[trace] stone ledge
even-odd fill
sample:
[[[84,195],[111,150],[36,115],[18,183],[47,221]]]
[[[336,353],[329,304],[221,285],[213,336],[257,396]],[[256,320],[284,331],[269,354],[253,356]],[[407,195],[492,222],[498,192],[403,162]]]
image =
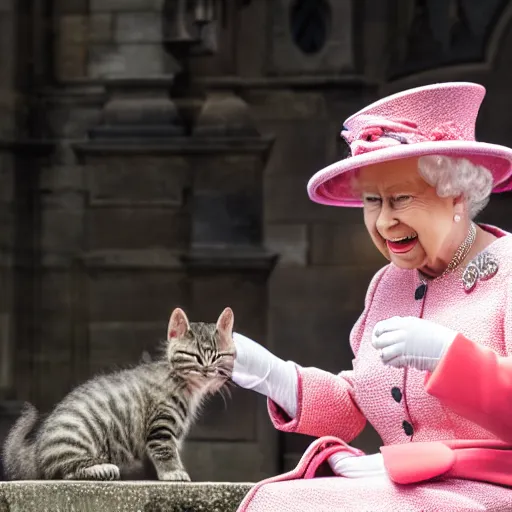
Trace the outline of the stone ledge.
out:
[[[221,89],[219,90],[230,89],[240,90],[247,89],[280,89],[282,88],[289,89],[332,88],[359,89],[363,87],[378,87],[377,83],[369,80],[363,75],[345,73],[341,74],[322,75],[318,74],[308,75],[302,74],[266,77],[241,77],[237,76],[207,77],[198,80],[198,83],[207,87],[212,90]]]
[[[274,140],[274,136],[256,137],[176,137],[178,136],[159,138],[147,136],[124,138],[120,134],[119,137],[106,140],[94,139],[84,142],[71,144],[78,155],[118,155],[149,154],[158,155],[191,154],[196,155],[213,154],[266,153],[270,150]],[[140,128],[142,134],[144,128]]]
[[[24,482],[0,482],[0,512],[46,512],[105,512],[109,511],[140,512],[235,512],[243,498],[253,485],[248,483],[171,483],[138,481],[122,482],[108,482],[28,481]]]
[[[258,246],[244,246],[228,245],[224,247],[202,247],[193,248],[187,253],[182,254],[181,259],[186,268],[190,270],[220,270],[224,269],[235,270],[262,270],[268,272],[272,271],[278,259],[278,255]]]

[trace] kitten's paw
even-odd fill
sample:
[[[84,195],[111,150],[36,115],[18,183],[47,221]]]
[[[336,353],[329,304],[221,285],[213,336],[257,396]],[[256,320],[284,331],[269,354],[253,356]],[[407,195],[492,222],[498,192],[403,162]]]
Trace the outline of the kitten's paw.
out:
[[[120,471],[117,465],[111,464],[106,463],[104,464],[99,464],[91,466],[82,470],[82,474],[85,479],[100,480],[120,480]]]
[[[174,470],[172,471],[166,472],[160,475],[159,476],[159,480],[164,481],[177,481],[190,482],[191,480],[187,472],[183,470]]]

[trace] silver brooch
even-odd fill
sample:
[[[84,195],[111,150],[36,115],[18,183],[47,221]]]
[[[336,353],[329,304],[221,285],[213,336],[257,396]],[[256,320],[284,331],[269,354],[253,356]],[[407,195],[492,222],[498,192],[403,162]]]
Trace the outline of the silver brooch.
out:
[[[467,293],[472,290],[478,280],[485,280],[490,278],[496,274],[499,268],[497,260],[493,255],[487,252],[482,252],[469,263],[464,272],[462,278],[464,288]]]

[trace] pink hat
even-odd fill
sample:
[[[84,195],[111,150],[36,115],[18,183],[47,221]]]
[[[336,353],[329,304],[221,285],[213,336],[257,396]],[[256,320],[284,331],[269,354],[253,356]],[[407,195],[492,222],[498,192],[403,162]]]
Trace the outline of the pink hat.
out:
[[[341,134],[350,147],[351,155],[317,172],[308,183],[309,198],[318,203],[337,206],[362,207],[362,200],[352,191],[351,180],[353,172],[365,166],[397,159],[436,154],[465,158],[490,170],[494,178],[494,193],[506,190],[505,182],[512,176],[512,149],[498,145],[475,141],[475,124],[477,115],[485,93],[485,87],[473,83],[457,82],[430,85],[409,90],[384,98],[364,108],[346,120]]]

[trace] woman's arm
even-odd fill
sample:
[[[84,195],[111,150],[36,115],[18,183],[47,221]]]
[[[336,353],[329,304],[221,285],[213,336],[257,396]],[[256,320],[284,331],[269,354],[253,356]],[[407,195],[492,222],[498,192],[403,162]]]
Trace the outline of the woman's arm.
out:
[[[459,333],[448,349],[432,374],[427,374],[425,381],[425,387],[427,392],[438,399],[453,411],[486,429],[494,434],[504,441],[512,443],[512,356],[501,357],[492,350],[468,339]]]
[[[281,431],[297,433],[318,437],[327,436],[335,436],[347,442],[352,441],[364,428],[366,420],[359,409],[353,396],[352,371],[347,371],[337,375],[315,368],[298,368],[298,389],[297,412],[295,418],[291,418],[272,400],[268,399],[268,409],[270,417],[275,427]]]
[[[512,276],[504,275],[507,285],[504,319],[498,317],[496,321],[503,321],[503,343],[507,356],[500,356],[494,351],[462,335],[458,334],[441,359],[434,371],[425,378],[425,390],[455,412],[491,432],[507,443],[512,441]]]
[[[386,364],[426,369],[426,363],[432,363],[425,377],[425,390],[451,410],[495,435],[499,440],[450,441],[418,442],[381,447],[385,467],[392,480],[402,484],[422,481],[441,476],[457,478],[468,478],[507,485],[511,485],[510,450],[512,446],[512,280],[504,274],[507,289],[504,295],[504,307],[496,312],[496,320],[503,334],[501,340],[505,355],[501,355],[489,348],[460,334],[422,319],[406,317],[395,317],[381,322],[375,326],[372,343],[381,351],[381,357]],[[359,461],[346,461],[354,464]]]

